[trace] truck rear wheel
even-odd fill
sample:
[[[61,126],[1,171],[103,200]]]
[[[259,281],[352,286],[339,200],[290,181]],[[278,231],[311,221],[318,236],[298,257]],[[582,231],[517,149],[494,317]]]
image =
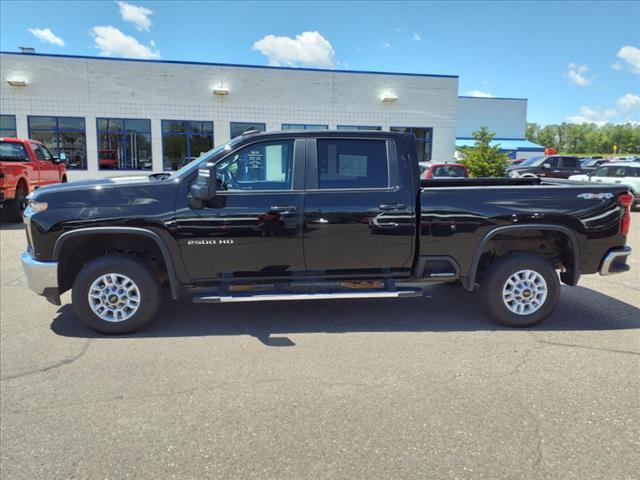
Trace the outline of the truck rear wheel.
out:
[[[76,277],[72,290],[72,301],[77,315],[82,322],[92,329],[102,333],[113,334],[128,333],[143,327],[152,321],[159,307],[161,296],[160,284],[158,279],[144,261],[133,257],[121,255],[108,255],[96,259],[86,264]]]
[[[500,258],[491,264],[483,279],[481,287],[483,299],[488,309],[499,322],[510,327],[527,327],[535,324],[546,318],[553,310],[559,299],[560,293],[560,282],[553,266],[543,258],[535,254],[523,253],[513,253]]]
[[[23,213],[26,207],[26,193],[22,187],[17,187],[15,193],[14,199],[8,201],[6,205],[6,215],[7,221],[15,223],[22,221]]]

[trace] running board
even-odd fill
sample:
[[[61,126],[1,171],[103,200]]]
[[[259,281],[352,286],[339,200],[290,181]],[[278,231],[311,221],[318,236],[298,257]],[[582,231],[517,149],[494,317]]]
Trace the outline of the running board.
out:
[[[298,293],[266,294],[229,296],[209,295],[193,296],[193,303],[222,303],[245,302],[268,301],[310,300],[343,299],[389,298],[423,297],[423,291],[420,289],[406,289],[397,291],[361,292],[344,292]]]

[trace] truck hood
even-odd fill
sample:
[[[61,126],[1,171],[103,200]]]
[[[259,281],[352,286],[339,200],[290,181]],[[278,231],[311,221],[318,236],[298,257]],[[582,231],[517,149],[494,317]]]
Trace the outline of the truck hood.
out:
[[[78,219],[87,217],[108,216],[127,217],[133,212],[140,213],[138,208],[134,209],[130,207],[144,205],[149,206],[161,204],[166,201],[175,202],[175,193],[178,183],[173,181],[163,181],[153,177],[144,176],[126,177],[96,179],[59,184],[43,187],[33,192],[32,197],[34,201],[47,203],[49,209],[64,209],[71,215]]]
[[[159,182],[155,178],[145,175],[143,176],[136,176],[118,177],[95,179],[84,180],[67,183],[63,183],[45,186],[38,190],[38,192],[68,191],[78,189],[86,190],[96,187],[100,188],[111,187],[116,187],[120,185],[141,185]]]

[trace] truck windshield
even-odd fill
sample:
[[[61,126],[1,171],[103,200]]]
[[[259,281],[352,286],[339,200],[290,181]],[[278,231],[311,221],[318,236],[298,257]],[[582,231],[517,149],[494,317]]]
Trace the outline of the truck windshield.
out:
[[[541,165],[546,159],[547,157],[543,156],[539,156],[537,157],[533,157],[526,160],[519,164],[519,166],[526,166],[533,167]]]
[[[13,142],[4,142],[4,141],[0,143],[0,161],[6,161],[23,162],[28,161],[28,157],[25,149],[23,145],[19,143]]]

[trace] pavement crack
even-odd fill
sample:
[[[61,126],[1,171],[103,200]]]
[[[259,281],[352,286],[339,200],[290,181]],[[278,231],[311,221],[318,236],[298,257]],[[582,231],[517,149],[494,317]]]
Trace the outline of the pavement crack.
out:
[[[63,359],[52,364],[41,367],[30,369],[19,373],[11,374],[1,377],[0,376],[0,381],[5,381],[41,373],[73,363],[84,355],[88,349],[91,339],[88,339],[78,353],[72,356]]]
[[[536,340],[537,342],[549,345],[565,347],[574,348],[578,348],[594,350],[603,351],[613,353],[619,353],[640,356],[640,352],[624,350],[613,349],[601,347],[563,343],[544,340]]]

